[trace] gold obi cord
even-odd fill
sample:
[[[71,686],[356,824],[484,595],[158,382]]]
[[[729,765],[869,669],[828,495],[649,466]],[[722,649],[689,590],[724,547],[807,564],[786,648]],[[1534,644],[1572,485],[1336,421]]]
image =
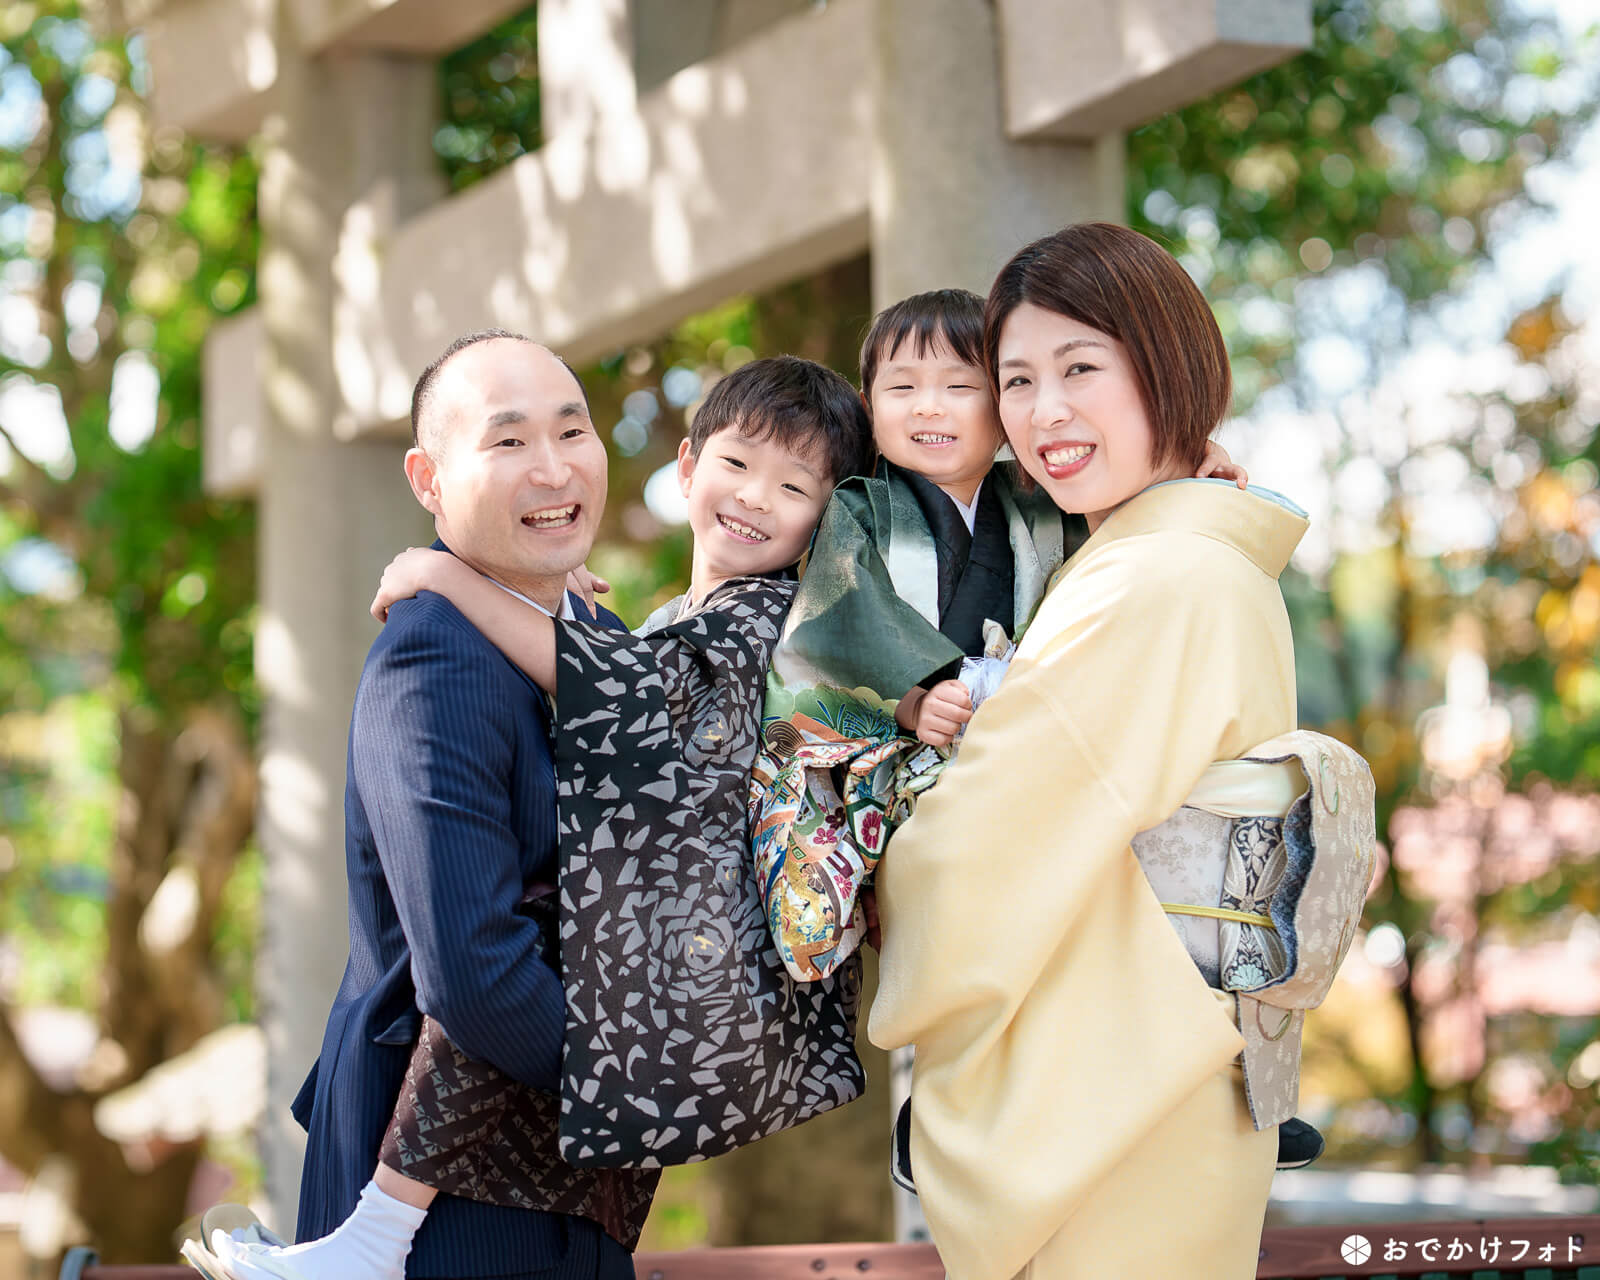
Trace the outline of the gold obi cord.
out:
[[[1276,925],[1269,916],[1257,913],[1245,912],[1229,908],[1163,902],[1159,904],[1165,913],[1209,918],[1259,926],[1276,931]]]

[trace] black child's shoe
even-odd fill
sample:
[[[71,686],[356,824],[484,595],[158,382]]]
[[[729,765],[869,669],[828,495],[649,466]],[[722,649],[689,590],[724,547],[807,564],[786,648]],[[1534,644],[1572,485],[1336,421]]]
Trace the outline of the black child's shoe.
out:
[[[1278,1144],[1277,1169],[1297,1169],[1309,1165],[1323,1153],[1325,1142],[1322,1135],[1315,1127],[1295,1116],[1278,1127]]]
[[[909,1134],[911,1102],[908,1097],[898,1112],[892,1131],[892,1144],[890,1170],[891,1179],[894,1184],[915,1195],[916,1188],[912,1177]]]

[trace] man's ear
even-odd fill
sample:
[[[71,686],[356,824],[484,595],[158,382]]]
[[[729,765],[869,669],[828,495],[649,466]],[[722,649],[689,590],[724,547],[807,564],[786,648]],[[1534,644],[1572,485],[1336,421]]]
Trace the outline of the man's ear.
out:
[[[420,447],[413,447],[407,451],[404,460],[404,469],[411,488],[418,502],[429,512],[437,517],[441,514],[437,485],[437,471],[434,463]]]
[[[679,482],[680,490],[685,497],[689,495],[692,477],[697,461],[691,453],[691,441],[686,437],[680,444],[677,457],[677,477]]]

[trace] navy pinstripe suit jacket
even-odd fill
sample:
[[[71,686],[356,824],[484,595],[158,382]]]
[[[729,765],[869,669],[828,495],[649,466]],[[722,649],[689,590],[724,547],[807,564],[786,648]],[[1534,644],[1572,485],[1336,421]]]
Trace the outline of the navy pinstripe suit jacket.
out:
[[[349,1215],[372,1171],[424,1012],[437,1019],[460,1049],[541,1090],[557,1092],[566,1013],[561,979],[540,956],[539,928],[515,910],[527,881],[556,879],[556,796],[545,695],[441,596],[424,593],[395,605],[366,662],[355,699],[349,741],[345,799],[350,957],[327,1023],[320,1056],[294,1104],[295,1117],[309,1130],[297,1229],[301,1240],[322,1236]],[[442,1196],[414,1241],[407,1276],[511,1277],[546,1271],[556,1278],[578,1220]],[[622,630],[617,618],[601,609],[599,623]],[[590,616],[574,596],[577,617]]]

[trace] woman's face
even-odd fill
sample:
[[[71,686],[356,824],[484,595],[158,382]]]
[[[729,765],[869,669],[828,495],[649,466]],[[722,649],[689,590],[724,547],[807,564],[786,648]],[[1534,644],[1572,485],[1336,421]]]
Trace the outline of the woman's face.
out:
[[[1092,532],[1116,506],[1154,483],[1188,474],[1174,461],[1158,469],[1153,462],[1153,434],[1126,351],[1120,342],[1082,323],[1026,302],[1010,314],[1002,327],[997,354],[1000,420],[1020,463],[1063,511],[1084,514]]]

